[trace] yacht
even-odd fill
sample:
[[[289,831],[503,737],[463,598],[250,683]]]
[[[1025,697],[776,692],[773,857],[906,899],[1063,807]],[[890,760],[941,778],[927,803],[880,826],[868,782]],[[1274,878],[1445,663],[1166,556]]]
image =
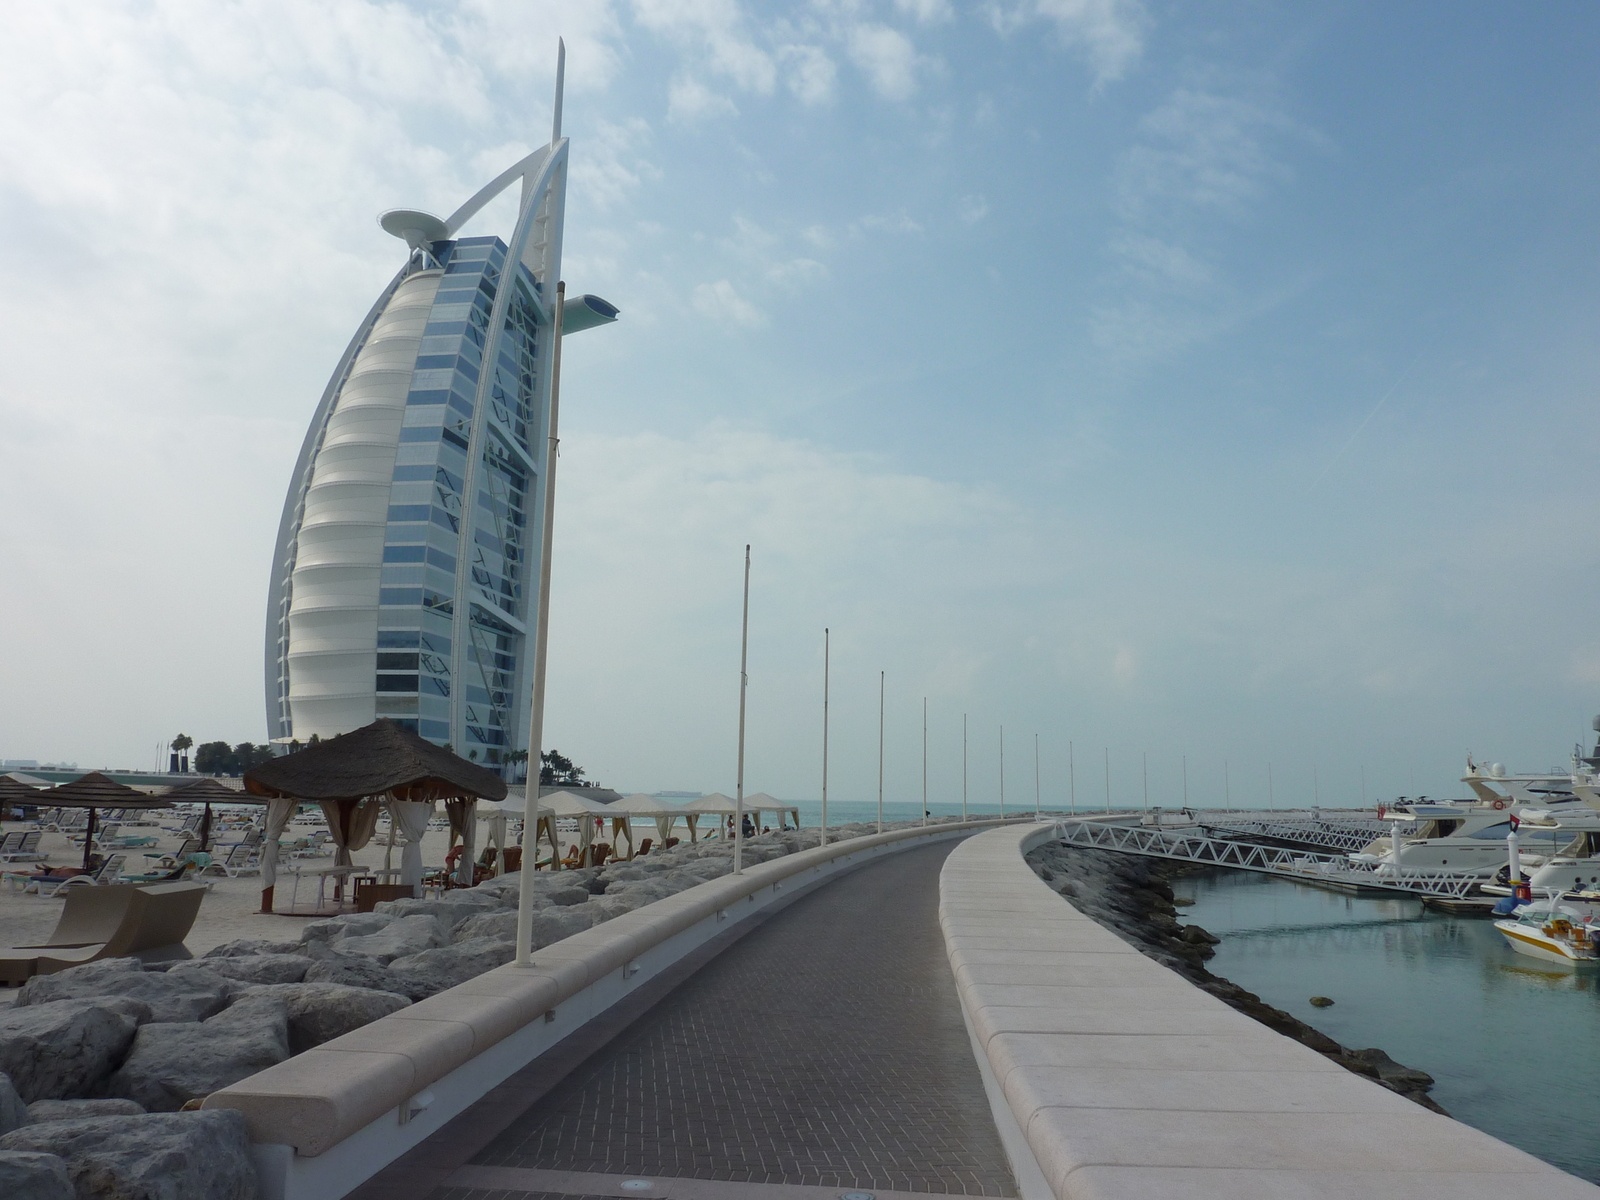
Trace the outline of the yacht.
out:
[[[1525,808],[1516,815],[1519,842],[1544,835],[1550,839],[1551,850],[1547,855],[1521,855],[1521,863],[1527,869],[1521,872],[1534,893],[1577,893],[1600,890],[1600,811],[1581,806],[1576,810],[1544,810]],[[1497,895],[1511,895],[1508,866],[1496,875],[1495,882],[1481,886],[1485,893]]]
[[[1462,801],[1424,802],[1380,809],[1380,816],[1394,825],[1391,835],[1378,838],[1348,857],[1353,862],[1367,867],[1378,865],[1391,870],[1443,870],[1475,873],[1490,877],[1508,862],[1506,838],[1513,830],[1513,812],[1503,803],[1473,803]],[[1408,832],[1400,826],[1417,823],[1418,829]],[[1538,856],[1530,856],[1526,860],[1533,866]]]
[[[1574,897],[1565,897],[1552,892],[1544,902],[1521,905],[1512,916],[1497,920],[1493,923],[1514,950],[1530,957],[1567,966],[1593,965],[1600,962],[1600,900],[1600,893],[1583,893]]]
[[[1581,757],[1581,747],[1575,748],[1572,770],[1520,775],[1508,775],[1502,763],[1478,764],[1469,753],[1467,759],[1467,771],[1461,779],[1472,791],[1480,803],[1502,809],[1513,808],[1528,805],[1546,808],[1581,802],[1573,788],[1581,764],[1592,762],[1600,767],[1600,742],[1595,747],[1596,758],[1588,760]],[[1595,721],[1600,729],[1600,716]]]

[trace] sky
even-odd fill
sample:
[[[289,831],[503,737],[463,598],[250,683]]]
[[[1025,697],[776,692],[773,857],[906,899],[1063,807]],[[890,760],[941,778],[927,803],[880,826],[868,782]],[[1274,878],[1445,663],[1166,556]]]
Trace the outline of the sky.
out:
[[[734,790],[743,546],[752,544],[748,789],[807,799],[821,792],[825,629],[829,630],[829,796],[876,796],[879,672],[884,672],[887,799],[921,796],[925,697],[929,797],[960,799],[964,715],[969,796],[992,803],[1004,764],[1008,799],[1032,800],[1036,734],[1042,799],[1167,803],[1268,803],[1292,803],[1458,792],[1465,753],[1527,771],[1561,765],[1600,707],[1600,502],[1585,464],[1596,441],[1599,10],[1589,3],[1179,4],[1122,0],[531,0],[417,4],[330,0],[83,1],[8,10],[8,68],[0,77],[0,480],[0,756],[148,768],[174,733],[233,742],[264,739],[262,637],[272,542],[295,454],[337,356],[405,252],[374,218],[402,205],[445,213],[549,134],[557,36],[568,46],[564,132],[572,139],[564,270],[570,288],[612,300],[622,319],[566,344],[546,743],[621,790]],[[504,201],[463,232],[509,232]]]

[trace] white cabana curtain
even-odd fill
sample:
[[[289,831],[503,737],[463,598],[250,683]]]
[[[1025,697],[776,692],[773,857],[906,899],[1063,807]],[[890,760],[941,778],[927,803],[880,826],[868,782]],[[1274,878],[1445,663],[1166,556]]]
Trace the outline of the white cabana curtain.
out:
[[[373,836],[381,806],[378,802],[322,801],[320,805],[337,850],[336,864],[340,866],[352,866],[352,853],[365,847]]]
[[[400,882],[404,885],[420,886],[423,875],[422,841],[436,808],[432,802],[402,801],[391,799],[387,802],[392,821],[406,840],[402,850]]]
[[[445,805],[452,832],[459,836],[462,843],[462,851],[456,874],[457,882],[464,887],[473,887],[475,872],[476,837],[475,832],[475,799],[456,799],[446,800]]]
[[[269,911],[271,891],[275,885],[280,839],[286,830],[297,809],[298,802],[292,798],[272,798],[267,804],[261,861],[261,873],[263,893],[263,911]]]

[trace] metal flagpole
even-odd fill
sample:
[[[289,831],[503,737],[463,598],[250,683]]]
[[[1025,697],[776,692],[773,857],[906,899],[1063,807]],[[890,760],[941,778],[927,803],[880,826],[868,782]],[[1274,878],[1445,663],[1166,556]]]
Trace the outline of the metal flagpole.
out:
[[[539,797],[542,756],[542,731],[545,702],[556,472],[559,446],[558,428],[560,371],[565,295],[565,283],[558,281],[552,330],[552,378],[546,462],[538,619],[527,747],[527,775],[525,787],[524,827],[516,938],[516,965],[532,966],[531,949],[534,889],[530,885],[537,858],[540,822]],[[560,856],[558,844],[552,851],[552,870]]]
[[[1105,778],[1106,800],[1106,813],[1112,812],[1109,787],[1109,748],[1105,747]]]
[[[1076,812],[1075,799],[1075,766],[1074,743],[1069,740],[1069,806],[1071,814],[1075,816]]]
[[[1143,751],[1142,758],[1143,792],[1143,807],[1146,812],[1149,809],[1148,798],[1148,753]]]
[[[1231,808],[1231,787],[1229,775],[1229,765],[1226,759],[1224,765],[1225,799],[1225,807]]]
[[[999,746],[1000,754],[999,777],[999,791],[1000,813],[1001,819],[1005,818],[1004,765],[1004,748],[1003,725],[999,729]]]
[[[1187,809],[1187,777],[1186,754],[1182,759],[1183,779],[1183,786],[1182,795],[1184,808]]]
[[[963,763],[962,786],[962,818],[964,823],[968,818],[968,742],[967,727],[968,721],[967,714],[963,713]]]
[[[1269,810],[1275,810],[1275,804],[1273,788],[1272,765],[1269,761],[1267,765],[1269,796]]]
[[[923,825],[927,826],[929,815],[927,804],[927,698],[923,697],[922,729],[922,795]]]
[[[880,671],[880,711],[879,734],[877,808],[877,832],[881,834],[883,830],[883,785],[884,763],[884,700],[885,672]]]
[[[828,823],[827,817],[828,785],[828,746],[830,631],[825,627],[824,692],[824,714],[822,752],[822,781],[820,845],[827,845]]]
[[[741,676],[739,706],[736,799],[736,821],[733,874],[742,874],[742,862],[744,811],[743,802],[746,714],[747,668],[750,563],[750,544],[745,548],[743,611],[741,645]]]
[[[1035,733],[1035,768],[1036,800],[1035,811],[1036,819],[1040,816],[1041,808],[1040,781],[1039,754],[1039,734]]]

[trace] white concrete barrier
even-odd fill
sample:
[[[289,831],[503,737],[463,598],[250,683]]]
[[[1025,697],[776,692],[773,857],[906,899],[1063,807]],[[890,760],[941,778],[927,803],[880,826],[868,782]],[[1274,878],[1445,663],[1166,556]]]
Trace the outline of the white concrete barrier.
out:
[[[1502,1200],[1508,1195],[1596,1200],[1599,1189],[1465,1124],[1429,1112],[1229,1007],[1149,958],[1071,906],[1035,875],[1022,856],[1056,835],[1054,825],[994,829],[965,841],[947,859],[941,876],[940,917],[953,971],[985,1073],[992,1079],[1002,1135],[1014,1129],[1024,1144],[1007,1143],[1026,1200],[1034,1178],[1057,1200]]]
[[[266,1200],[336,1200],[405,1153],[524,1066],[699,947],[743,920],[791,900],[798,892],[879,856],[995,827],[994,820],[917,827],[854,838],[749,866],[741,876],[724,876],[619,916],[536,952],[532,967],[502,966],[207,1096],[203,1108],[237,1108],[247,1119]]]

